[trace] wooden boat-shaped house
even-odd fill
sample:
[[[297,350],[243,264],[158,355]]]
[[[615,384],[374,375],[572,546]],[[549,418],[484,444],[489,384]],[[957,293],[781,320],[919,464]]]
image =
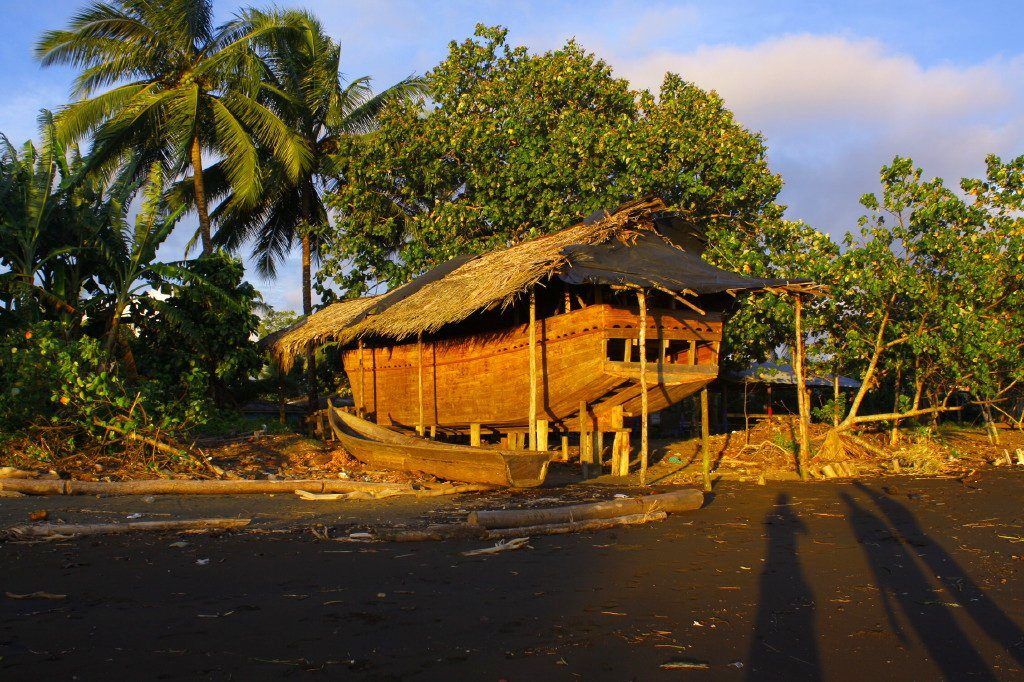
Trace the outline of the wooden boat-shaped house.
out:
[[[381,425],[452,437],[465,434],[473,446],[500,439],[507,448],[548,449],[549,434],[559,434],[567,452],[570,434],[578,434],[581,461],[600,464],[606,446],[611,446],[613,473],[626,473],[630,444],[622,418],[660,410],[699,391],[717,376],[723,324],[741,292],[800,289],[800,283],[750,278],[712,266],[700,258],[706,246],[704,232],[666,209],[660,199],[635,201],[564,230],[483,255],[458,257],[387,293],[332,304],[266,341],[278,362],[287,368],[310,347],[339,344],[357,413]],[[646,417],[641,451],[646,461]]]

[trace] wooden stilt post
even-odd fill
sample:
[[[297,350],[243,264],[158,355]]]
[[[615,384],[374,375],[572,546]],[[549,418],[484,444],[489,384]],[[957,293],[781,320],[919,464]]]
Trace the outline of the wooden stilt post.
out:
[[[417,339],[418,363],[418,420],[417,431],[420,436],[423,436],[425,432],[424,413],[423,373],[423,353],[422,332],[419,332]]]
[[[611,426],[614,431],[611,468],[613,476],[627,476],[629,472],[629,462],[630,450],[628,432],[624,429],[623,408],[619,404],[611,409],[609,419]]]
[[[562,435],[560,439],[561,451],[561,461],[568,462],[569,458],[569,439],[568,435]]]
[[[529,299],[529,360],[530,388],[528,425],[529,449],[534,450],[538,449],[536,438],[537,404],[537,375],[536,338],[536,297],[535,288],[531,288]]]
[[[376,353],[375,349],[371,347],[371,380],[373,391],[373,402],[374,422],[380,424],[380,412],[378,404],[378,392],[376,370]]]
[[[549,422],[547,419],[536,419],[535,436],[536,450],[541,451],[548,451]]]
[[[647,333],[647,315],[646,292],[640,289],[637,294],[640,312],[639,329],[639,364],[641,403],[641,434],[640,457],[640,485],[646,485],[646,479],[648,463],[649,434],[648,415],[649,406],[648,402],[647,379],[646,341]]]
[[[481,444],[481,425],[478,423],[474,423],[470,425],[470,445],[478,448]]]
[[[359,401],[357,409],[358,416],[363,417],[365,413],[366,400],[365,393],[364,349],[363,342],[360,338],[358,345],[358,357],[359,379]]]
[[[583,477],[585,479],[589,477],[589,467],[593,459],[593,444],[590,429],[590,420],[587,405],[585,401],[581,401],[579,413],[580,451],[580,460]]]
[[[799,415],[797,468],[801,478],[807,479],[806,464],[810,454],[810,438],[809,434],[810,412],[810,401],[807,393],[805,373],[805,353],[802,323],[803,300],[799,294],[793,294],[794,308],[795,341],[793,351],[793,365],[797,386],[798,411]]]
[[[704,482],[704,487],[706,491],[711,491],[710,470],[709,418],[708,388],[704,387],[700,392],[701,416],[701,441],[702,463],[702,471]]]

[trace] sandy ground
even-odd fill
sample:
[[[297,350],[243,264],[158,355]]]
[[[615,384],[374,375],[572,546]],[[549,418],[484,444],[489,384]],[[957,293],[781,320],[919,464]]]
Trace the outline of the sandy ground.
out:
[[[530,548],[481,558],[462,557],[459,552],[483,546],[480,542],[369,544],[317,540],[308,529],[322,523],[337,535],[373,524],[457,518],[467,509],[511,502],[511,496],[315,503],[279,496],[181,498],[0,498],[0,526],[24,522],[33,510],[46,509],[53,521],[116,520],[137,512],[149,519],[252,515],[254,530],[220,536],[135,535],[0,546],[0,579],[3,591],[19,594],[43,591],[68,595],[62,600],[0,598],[0,675],[1,679],[244,679],[334,677],[374,680],[594,680],[719,679],[1024,679],[1024,471],[988,469],[965,484],[955,479],[867,479],[862,482],[770,482],[764,486],[723,480],[704,509],[641,527],[587,534],[534,538]],[[531,492],[532,499],[609,496],[612,490],[578,486]]]

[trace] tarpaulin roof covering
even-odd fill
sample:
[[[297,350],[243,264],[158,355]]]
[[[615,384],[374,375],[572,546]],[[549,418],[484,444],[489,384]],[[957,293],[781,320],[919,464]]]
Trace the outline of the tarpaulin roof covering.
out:
[[[712,266],[699,257],[703,247],[703,231],[686,224],[657,198],[635,201],[566,229],[479,256],[462,256],[448,261],[386,294],[331,304],[303,321],[263,341],[285,367],[308,347],[330,342],[345,344],[370,336],[400,340],[422,333],[432,333],[481,311],[507,308],[539,281],[556,277],[573,285],[588,282],[658,289],[680,295],[696,295],[806,286],[806,280],[785,281],[750,278]],[[690,248],[686,251],[678,242],[684,242]]]
[[[728,380],[744,383],[758,383],[780,385],[796,385],[796,374],[792,366],[768,362],[756,364],[743,370],[728,372],[723,376]],[[816,387],[833,387],[833,377],[807,376],[806,381],[807,386]],[[854,389],[859,388],[861,384],[858,380],[839,375],[838,380],[840,388]]]

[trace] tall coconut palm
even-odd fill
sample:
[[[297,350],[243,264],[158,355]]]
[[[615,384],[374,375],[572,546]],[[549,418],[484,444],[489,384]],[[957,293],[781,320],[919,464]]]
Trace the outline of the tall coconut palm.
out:
[[[319,252],[320,237],[329,220],[322,194],[329,180],[331,160],[341,136],[371,133],[383,107],[392,100],[413,96],[423,91],[424,80],[412,76],[374,95],[367,76],[343,84],[340,72],[341,49],[324,31],[320,23],[307,12],[294,10],[280,13],[251,12],[251,22],[273,25],[302,26],[302,30],[266,34],[253,42],[268,68],[269,87],[265,88],[262,102],[299,134],[310,155],[296,176],[275,159],[266,165],[268,176],[263,193],[255,204],[232,189],[227,167],[221,161],[206,171],[211,193],[223,199],[214,213],[218,242],[233,250],[252,240],[254,258],[262,275],[275,276],[278,266],[298,239],[302,248],[302,280],[303,314],[312,313],[311,267]],[[313,357],[306,358],[312,387]]]
[[[204,254],[212,249],[211,224],[203,173],[204,153],[220,154],[224,175],[239,203],[257,202],[262,190],[258,148],[267,150],[287,178],[295,179],[309,162],[306,146],[281,118],[261,101],[262,77],[266,70],[251,47],[255,41],[274,39],[297,29],[283,22],[289,15],[246,12],[214,29],[210,0],[112,0],[92,3],[73,16],[67,29],[46,32],[36,45],[36,55],[44,65],[67,64],[83,69],[75,81],[74,96],[81,98],[58,113],[58,129],[62,139],[77,139],[92,133],[94,142],[88,170],[109,171],[133,155],[141,176],[148,172],[150,162],[160,162],[168,173],[177,175],[190,168]]]

